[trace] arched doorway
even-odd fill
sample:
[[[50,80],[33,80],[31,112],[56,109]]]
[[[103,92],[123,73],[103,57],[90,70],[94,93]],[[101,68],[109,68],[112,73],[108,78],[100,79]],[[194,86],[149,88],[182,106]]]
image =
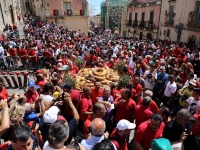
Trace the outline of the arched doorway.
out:
[[[140,41],[143,37],[143,34],[144,33],[140,32]]]
[[[147,34],[147,39],[150,40],[152,40],[152,34],[150,33]]]
[[[188,37],[188,41],[187,41],[190,46],[193,46],[197,44],[197,37],[193,35]]]

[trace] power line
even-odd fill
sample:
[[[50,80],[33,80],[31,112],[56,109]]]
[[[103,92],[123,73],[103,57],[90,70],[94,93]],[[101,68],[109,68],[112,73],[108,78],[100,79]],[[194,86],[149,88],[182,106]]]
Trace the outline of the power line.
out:
[[[95,10],[96,10],[94,5],[90,5],[89,8],[89,12],[90,16],[94,16],[95,14]]]

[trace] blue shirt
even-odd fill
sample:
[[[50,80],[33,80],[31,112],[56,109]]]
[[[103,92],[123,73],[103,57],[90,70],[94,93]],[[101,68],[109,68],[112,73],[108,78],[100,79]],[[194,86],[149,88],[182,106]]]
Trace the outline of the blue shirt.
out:
[[[157,80],[161,80],[162,82],[160,83],[156,83],[155,87],[156,85],[156,88],[160,89],[164,86],[167,81],[168,83],[168,74],[166,73],[164,73],[164,75],[159,72],[157,75]]]
[[[92,150],[92,148],[95,144],[100,142],[104,139],[104,135],[103,135],[100,137],[96,137],[92,135],[89,139],[86,139],[81,141],[81,145],[85,147],[86,149],[87,150]]]

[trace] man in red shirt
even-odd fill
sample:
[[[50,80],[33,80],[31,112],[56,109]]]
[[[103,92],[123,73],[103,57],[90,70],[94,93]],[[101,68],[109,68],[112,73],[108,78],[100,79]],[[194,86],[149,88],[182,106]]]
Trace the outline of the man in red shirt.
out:
[[[121,120],[117,123],[117,127],[113,130],[110,136],[110,139],[117,149],[118,150],[128,150],[128,142],[125,137],[129,135],[131,131],[131,130],[135,128],[135,124],[133,123],[131,123],[127,120],[123,119]]]
[[[38,94],[35,88],[35,82],[31,80],[28,82],[28,90],[24,95],[26,96],[27,102],[28,103],[33,103],[37,100],[38,96]]]
[[[70,70],[69,71],[70,74],[74,75],[78,73],[79,71],[78,67],[75,65],[74,65],[72,61],[68,60],[67,65],[68,65]]]
[[[135,111],[134,115],[135,113],[136,128],[142,123],[150,119],[153,113],[152,113],[150,109],[149,111],[149,106],[151,101],[151,97],[147,96],[145,97],[144,98],[142,104],[136,106]]]
[[[43,56],[46,61],[50,62],[52,58],[52,55],[50,51],[46,48],[43,53]]]
[[[32,63],[32,67],[36,67],[38,65],[36,64],[38,60],[37,58],[36,49],[34,48],[30,49],[28,52],[29,58],[29,62]]]
[[[138,103],[141,95],[141,93],[143,89],[139,82],[140,78],[139,80],[139,77],[135,77],[133,80],[133,87],[136,91],[136,93],[134,97],[134,99],[136,102],[137,103]]]
[[[8,53],[9,53],[14,62],[14,65],[12,66],[17,66],[18,63],[17,58],[17,53],[15,48],[13,48],[10,44],[10,48],[8,49]]]
[[[69,82],[67,82],[63,87],[63,91],[69,93],[72,101],[75,107],[77,108],[78,104],[80,100],[80,94],[78,90],[72,89],[72,84]],[[69,103],[65,103],[64,101],[65,110],[64,108],[65,112],[65,116],[68,122],[73,116],[72,113],[68,104]]]
[[[82,122],[83,120],[83,122],[89,118],[93,112],[92,111],[93,107],[92,105],[92,101],[90,97],[91,95],[91,88],[88,86],[84,86],[83,90],[83,94],[81,96],[80,101],[80,105],[79,103],[80,107],[80,118]]]
[[[136,150],[149,150],[151,146],[151,141],[154,139],[161,138],[165,125],[162,121],[163,121],[162,116],[160,114],[156,113],[152,115],[151,119],[144,122],[140,124],[135,134],[134,140],[134,144],[136,148]]]
[[[44,78],[43,74],[38,74],[37,73],[36,78],[35,84],[40,86],[41,88],[42,89],[43,89],[46,83],[44,79]]]
[[[96,83],[95,81],[94,87],[90,90],[92,90],[92,100],[93,104],[97,102],[98,102],[98,97],[101,97],[103,95],[103,91],[101,87],[101,83],[97,81]]]
[[[27,50],[26,50],[23,48],[21,48],[21,56],[20,54],[21,58],[21,61],[24,67],[26,67],[28,63],[27,54]]]
[[[158,106],[157,105],[152,99],[149,106],[149,108],[153,113],[157,113],[159,110]],[[143,96],[145,97],[148,96],[152,98],[153,94],[153,92],[149,90],[147,90],[145,91]],[[138,104],[141,105],[143,102],[143,98],[141,98]]]
[[[93,109],[93,113],[84,123],[83,127],[83,131],[84,137],[87,139],[88,138],[91,131],[90,132],[91,122],[96,118],[101,118],[105,115],[106,111],[106,109],[104,105],[98,102],[94,104]]]
[[[116,89],[116,87],[115,83],[111,82],[109,84],[111,90],[111,94],[110,92],[111,96],[115,99],[114,100],[118,97],[121,97],[121,93]]]
[[[136,104],[131,98],[131,90],[127,88],[121,91],[121,97],[116,98],[116,99],[113,104],[114,104],[117,110],[116,109],[115,121],[118,122],[122,119],[125,119],[131,122],[133,122],[134,116],[134,112],[136,105]]]

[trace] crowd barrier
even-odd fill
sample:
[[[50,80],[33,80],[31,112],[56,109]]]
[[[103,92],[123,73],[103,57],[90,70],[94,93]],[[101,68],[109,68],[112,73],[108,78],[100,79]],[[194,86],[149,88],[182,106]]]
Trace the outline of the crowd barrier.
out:
[[[27,85],[29,78],[29,73],[25,71],[23,72],[12,72],[6,73],[8,72],[2,72],[0,75],[0,76],[3,80],[7,82],[8,88],[26,88],[27,86]],[[6,85],[5,82],[4,84]],[[16,78],[17,76],[17,80]]]

